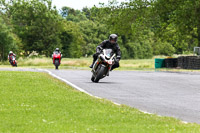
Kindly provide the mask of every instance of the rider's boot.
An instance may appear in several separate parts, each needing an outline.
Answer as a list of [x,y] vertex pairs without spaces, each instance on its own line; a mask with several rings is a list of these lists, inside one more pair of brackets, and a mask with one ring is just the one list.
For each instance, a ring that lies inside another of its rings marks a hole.
[[109,72],[108,71],[107,76],[109,76]]
[[93,66],[95,62],[94,58],[93,61],[91,65],[88,67],[93,68]]

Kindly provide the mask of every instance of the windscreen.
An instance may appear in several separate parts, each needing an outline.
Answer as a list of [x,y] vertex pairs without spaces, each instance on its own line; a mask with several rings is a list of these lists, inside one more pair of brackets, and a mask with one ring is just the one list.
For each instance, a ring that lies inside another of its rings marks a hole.
[[16,58],[13,56],[10,57],[12,60]]
[[105,49],[105,53],[106,57],[110,58],[113,54],[113,50],[111,49]]
[[54,51],[54,54],[58,55],[60,53],[58,51]]

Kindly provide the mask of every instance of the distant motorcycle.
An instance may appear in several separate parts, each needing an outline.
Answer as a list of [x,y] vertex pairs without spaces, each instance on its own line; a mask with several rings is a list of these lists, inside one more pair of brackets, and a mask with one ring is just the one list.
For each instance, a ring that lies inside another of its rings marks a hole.
[[55,65],[55,69],[58,69],[59,64],[60,66],[61,60],[61,54],[57,52],[54,52],[52,56],[54,57],[52,57],[53,59],[53,64]]
[[92,74],[93,72],[91,79],[94,82],[98,83],[100,79],[101,79],[107,76],[108,74],[109,76],[109,71],[110,71],[115,62],[115,55],[112,49],[103,49],[102,48],[101,53],[98,57],[98,58],[94,64],[92,70]]
[[13,56],[8,57],[10,58],[10,63],[12,66],[16,66],[17,68],[17,62],[15,56],[11,55]]

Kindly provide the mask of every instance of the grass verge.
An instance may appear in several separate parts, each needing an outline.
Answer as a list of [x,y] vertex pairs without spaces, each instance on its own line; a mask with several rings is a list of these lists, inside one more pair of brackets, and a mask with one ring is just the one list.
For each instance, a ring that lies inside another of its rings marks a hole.
[[[120,63],[120,68],[119,66],[118,70],[154,70],[154,59],[140,59],[142,60],[136,59],[130,59],[128,60],[121,60]],[[16,61],[18,61],[18,67],[22,67],[37,68],[48,68],[52,69],[55,68],[53,64],[52,63],[52,59],[43,57],[44,58],[26,58],[24,59],[20,58]],[[75,58],[77,59],[69,58],[63,58],[61,62],[60,69],[90,69],[89,67],[91,64],[93,59],[91,58]],[[1,67],[10,67],[9,62],[0,62]]]
[[52,77],[45,73],[29,72],[14,72],[0,71],[0,119],[0,132],[46,132],[50,133],[61,132],[90,132],[94,133],[95,132],[99,133],[104,132],[124,132],[149,133],[172,132],[179,132],[183,133],[186,132],[195,133],[200,132],[200,125],[196,124],[185,124],[180,121],[173,118],[165,117],[161,117],[154,115],[144,114],[136,109],[125,106],[117,106],[106,100],[93,98],[68,86],[64,83]]

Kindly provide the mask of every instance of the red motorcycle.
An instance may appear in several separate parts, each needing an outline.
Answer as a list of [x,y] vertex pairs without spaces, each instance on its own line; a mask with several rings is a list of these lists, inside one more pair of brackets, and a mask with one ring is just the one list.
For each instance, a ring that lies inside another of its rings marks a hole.
[[11,55],[9,58],[9,61],[12,66],[16,66],[17,68],[17,62],[15,56]]
[[55,65],[55,69],[58,69],[59,64],[60,66],[61,60],[61,54],[58,52],[54,52],[52,56],[53,60],[53,64]]

